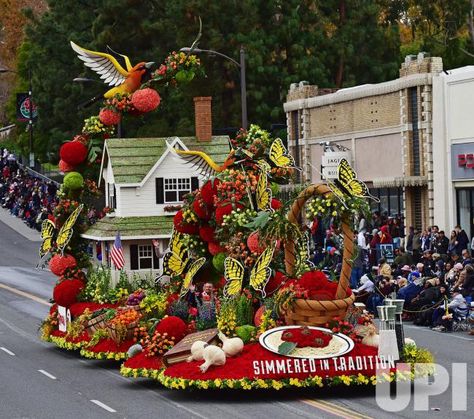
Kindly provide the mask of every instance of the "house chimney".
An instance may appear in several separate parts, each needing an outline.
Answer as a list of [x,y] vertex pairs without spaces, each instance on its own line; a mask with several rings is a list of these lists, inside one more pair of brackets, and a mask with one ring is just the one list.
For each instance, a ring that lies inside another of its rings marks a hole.
[[211,105],[212,97],[194,97],[195,113],[195,124],[196,138],[200,141],[210,141],[212,136],[212,116]]

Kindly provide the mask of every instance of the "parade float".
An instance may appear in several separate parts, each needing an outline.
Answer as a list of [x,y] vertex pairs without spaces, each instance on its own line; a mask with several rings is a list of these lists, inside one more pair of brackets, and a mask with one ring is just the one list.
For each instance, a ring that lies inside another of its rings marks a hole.
[[[349,286],[352,261],[355,257],[353,228],[359,216],[368,210],[369,191],[345,160],[340,163],[336,181],[303,187],[288,198],[280,199],[282,186],[291,183],[298,169],[283,142],[253,124],[248,131],[242,130],[230,142],[228,157],[219,165],[203,152],[170,147],[175,157],[201,173],[201,186],[185,196],[183,204],[173,217],[173,229],[167,251],[164,255],[162,274],[154,281],[130,278],[124,270],[114,285],[108,268],[91,266],[85,252],[86,244],[78,234],[87,227],[87,197],[96,191],[95,183],[88,175],[101,150],[100,146],[111,135],[123,112],[151,111],[159,105],[159,94],[147,85],[132,92],[115,92],[97,117],[90,118],[79,136],[61,148],[61,167],[65,175],[54,220],[44,221],[40,257],[59,278],[53,292],[54,303],[41,328],[43,339],[67,350],[79,350],[83,357],[123,361],[120,371],[123,376],[153,378],[167,388],[240,389],[299,387],[320,387],[336,385],[368,385],[383,381],[406,380],[432,372],[428,367],[415,369],[414,363],[432,363],[431,353],[413,344],[405,345],[400,317],[402,306],[396,299],[379,308],[379,329],[370,315],[354,304],[354,296]],[[328,258],[339,257],[340,263],[335,271],[324,271],[310,261],[306,221],[317,217],[320,221],[329,218],[342,239],[342,255],[328,254]],[[171,55],[150,80],[174,82],[178,79],[191,79],[199,70],[199,63],[194,56],[181,53]],[[97,65],[93,58],[106,56],[74,46],[87,65]]]

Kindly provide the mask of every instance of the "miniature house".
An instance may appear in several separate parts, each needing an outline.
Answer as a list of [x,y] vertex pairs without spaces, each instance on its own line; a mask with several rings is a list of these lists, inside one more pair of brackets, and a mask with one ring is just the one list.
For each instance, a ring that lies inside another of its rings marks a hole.
[[229,136],[212,136],[210,120],[211,98],[195,98],[196,110],[196,137],[140,138],[129,138],[107,139],[104,147],[99,184],[104,184],[105,190],[106,206],[110,208],[110,213],[89,228],[81,237],[101,243],[102,264],[110,265],[109,254],[118,230],[120,233],[125,262],[124,270],[141,274],[157,275],[161,268],[161,259],[168,246],[171,235],[174,215],[180,207],[185,195],[200,187],[205,179],[183,160],[178,159],[173,152],[168,149],[167,142],[171,147],[206,152],[217,164],[222,164],[229,153]]

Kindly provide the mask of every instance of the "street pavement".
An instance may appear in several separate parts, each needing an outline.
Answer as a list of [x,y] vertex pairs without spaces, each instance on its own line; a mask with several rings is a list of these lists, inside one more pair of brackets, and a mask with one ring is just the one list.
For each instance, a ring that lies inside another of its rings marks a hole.
[[[414,411],[413,401],[401,412],[386,412],[376,404],[374,388],[346,388],[273,391],[173,391],[161,388],[155,381],[143,379],[131,379],[120,376],[118,362],[83,360],[77,353],[64,351],[41,341],[38,336],[38,329],[49,308],[49,301],[55,281],[54,276],[46,270],[36,270],[38,242],[29,240],[37,235],[17,234],[20,220],[5,217],[5,210],[0,210],[0,279],[0,418],[104,418],[111,417],[134,418],[152,417],[165,418],[273,418],[388,418],[423,418],[427,417],[452,418],[472,417],[474,412],[472,367],[474,339],[465,333],[442,334],[423,328],[405,325],[405,334],[415,339],[418,345],[430,348],[436,357],[436,362],[450,370],[452,362],[468,364],[467,383],[467,411],[452,411],[451,388],[442,394],[429,398],[428,411]],[[418,393],[427,394],[434,388],[433,384],[423,384]],[[458,374],[455,378],[461,383],[456,392],[463,388],[463,376]]]

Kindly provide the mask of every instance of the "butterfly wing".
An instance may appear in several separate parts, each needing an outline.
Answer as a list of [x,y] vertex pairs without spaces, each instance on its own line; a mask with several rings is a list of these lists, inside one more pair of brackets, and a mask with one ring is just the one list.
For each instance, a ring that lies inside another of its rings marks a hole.
[[345,158],[341,160],[338,166],[338,173],[337,184],[343,192],[347,195],[355,197],[364,198],[370,198],[375,200],[379,200],[370,194],[369,190],[365,183],[359,180],[356,173]]
[[237,296],[241,292],[245,271],[243,266],[240,262],[233,258],[227,257],[224,262],[225,271],[224,272],[224,276],[227,281],[223,291],[225,297],[228,298]]
[[41,258],[45,256],[53,247],[53,240],[54,234],[56,230],[55,225],[51,220],[47,219],[42,222],[41,235],[42,243],[40,247],[39,254]]
[[73,234],[73,227],[77,220],[83,208],[83,203],[73,211],[65,222],[60,229],[56,240],[56,244],[59,250],[63,253],[65,248],[69,242]]
[[308,270],[314,268],[314,264],[310,261],[309,244],[309,238],[307,233],[302,236],[302,238],[298,240],[296,244],[295,267],[295,271],[297,275]]
[[295,163],[293,157],[289,155],[281,139],[277,138],[272,142],[269,152],[269,157],[272,162],[278,167],[284,168],[289,167],[295,167]]
[[256,200],[258,209],[262,211],[267,211],[271,210],[271,206],[272,194],[271,190],[268,186],[268,178],[266,173],[262,171],[260,174],[257,184],[256,191]]
[[180,294],[180,298],[181,298],[186,295],[187,291],[188,292],[191,285],[193,279],[196,274],[206,262],[206,258],[205,257],[201,257],[195,261],[191,264],[190,268],[186,274],[182,286]]
[[274,247],[267,247],[265,251],[260,255],[251,271],[249,280],[250,286],[261,293],[264,298],[266,294],[264,289],[271,275],[271,269],[269,266],[271,261],[273,257]]

